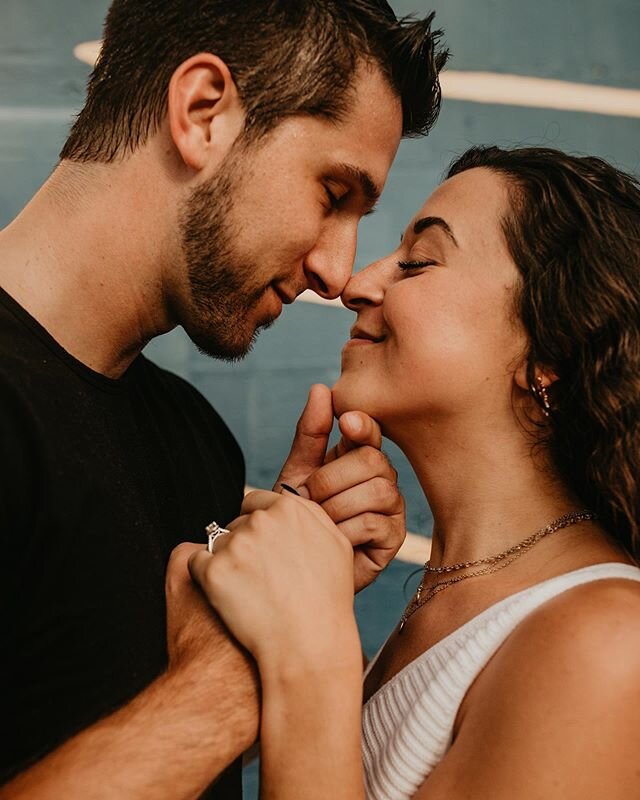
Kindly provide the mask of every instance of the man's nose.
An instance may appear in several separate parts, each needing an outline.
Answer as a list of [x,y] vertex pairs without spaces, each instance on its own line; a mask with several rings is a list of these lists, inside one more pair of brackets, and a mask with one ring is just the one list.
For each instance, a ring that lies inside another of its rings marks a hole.
[[353,230],[337,232],[334,231],[334,235],[324,234],[307,256],[305,260],[304,269],[309,288],[322,297],[328,299],[334,299],[340,296],[346,285],[351,275],[355,259],[357,240],[357,231],[354,226]]

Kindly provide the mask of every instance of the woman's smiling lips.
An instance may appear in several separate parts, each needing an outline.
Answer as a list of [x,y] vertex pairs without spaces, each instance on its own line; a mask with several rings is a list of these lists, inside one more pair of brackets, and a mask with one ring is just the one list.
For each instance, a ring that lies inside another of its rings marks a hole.
[[351,339],[345,344],[343,349],[357,346],[377,344],[385,340],[385,335],[376,335],[356,326],[351,331]]

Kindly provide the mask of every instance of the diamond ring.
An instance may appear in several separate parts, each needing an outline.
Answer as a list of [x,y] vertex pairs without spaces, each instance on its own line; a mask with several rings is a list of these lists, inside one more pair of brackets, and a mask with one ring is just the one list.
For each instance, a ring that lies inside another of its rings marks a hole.
[[214,554],[214,544],[217,539],[222,536],[231,533],[231,531],[222,527],[217,522],[213,521],[205,527],[205,532],[208,537],[208,542],[207,549],[209,553]]

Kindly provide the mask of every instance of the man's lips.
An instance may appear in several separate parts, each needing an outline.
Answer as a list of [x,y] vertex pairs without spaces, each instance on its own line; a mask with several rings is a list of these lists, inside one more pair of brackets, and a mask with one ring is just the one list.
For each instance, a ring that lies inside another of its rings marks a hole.
[[297,297],[297,293],[289,293],[280,287],[275,284],[271,284],[272,288],[278,296],[282,303],[287,305],[293,303]]

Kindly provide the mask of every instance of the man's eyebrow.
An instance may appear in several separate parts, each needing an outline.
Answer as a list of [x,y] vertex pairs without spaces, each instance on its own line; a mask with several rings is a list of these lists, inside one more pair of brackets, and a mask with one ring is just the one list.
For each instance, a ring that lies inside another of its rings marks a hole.
[[367,171],[357,166],[345,163],[342,163],[336,168],[352,181],[358,184],[365,198],[368,208],[366,214],[373,213],[373,207],[379,199],[381,194],[381,190]]
[[458,244],[452,230],[446,221],[439,217],[431,216],[427,216],[416,221],[413,226],[413,231],[414,235],[418,235],[427,229],[436,226],[442,229],[457,248]]

